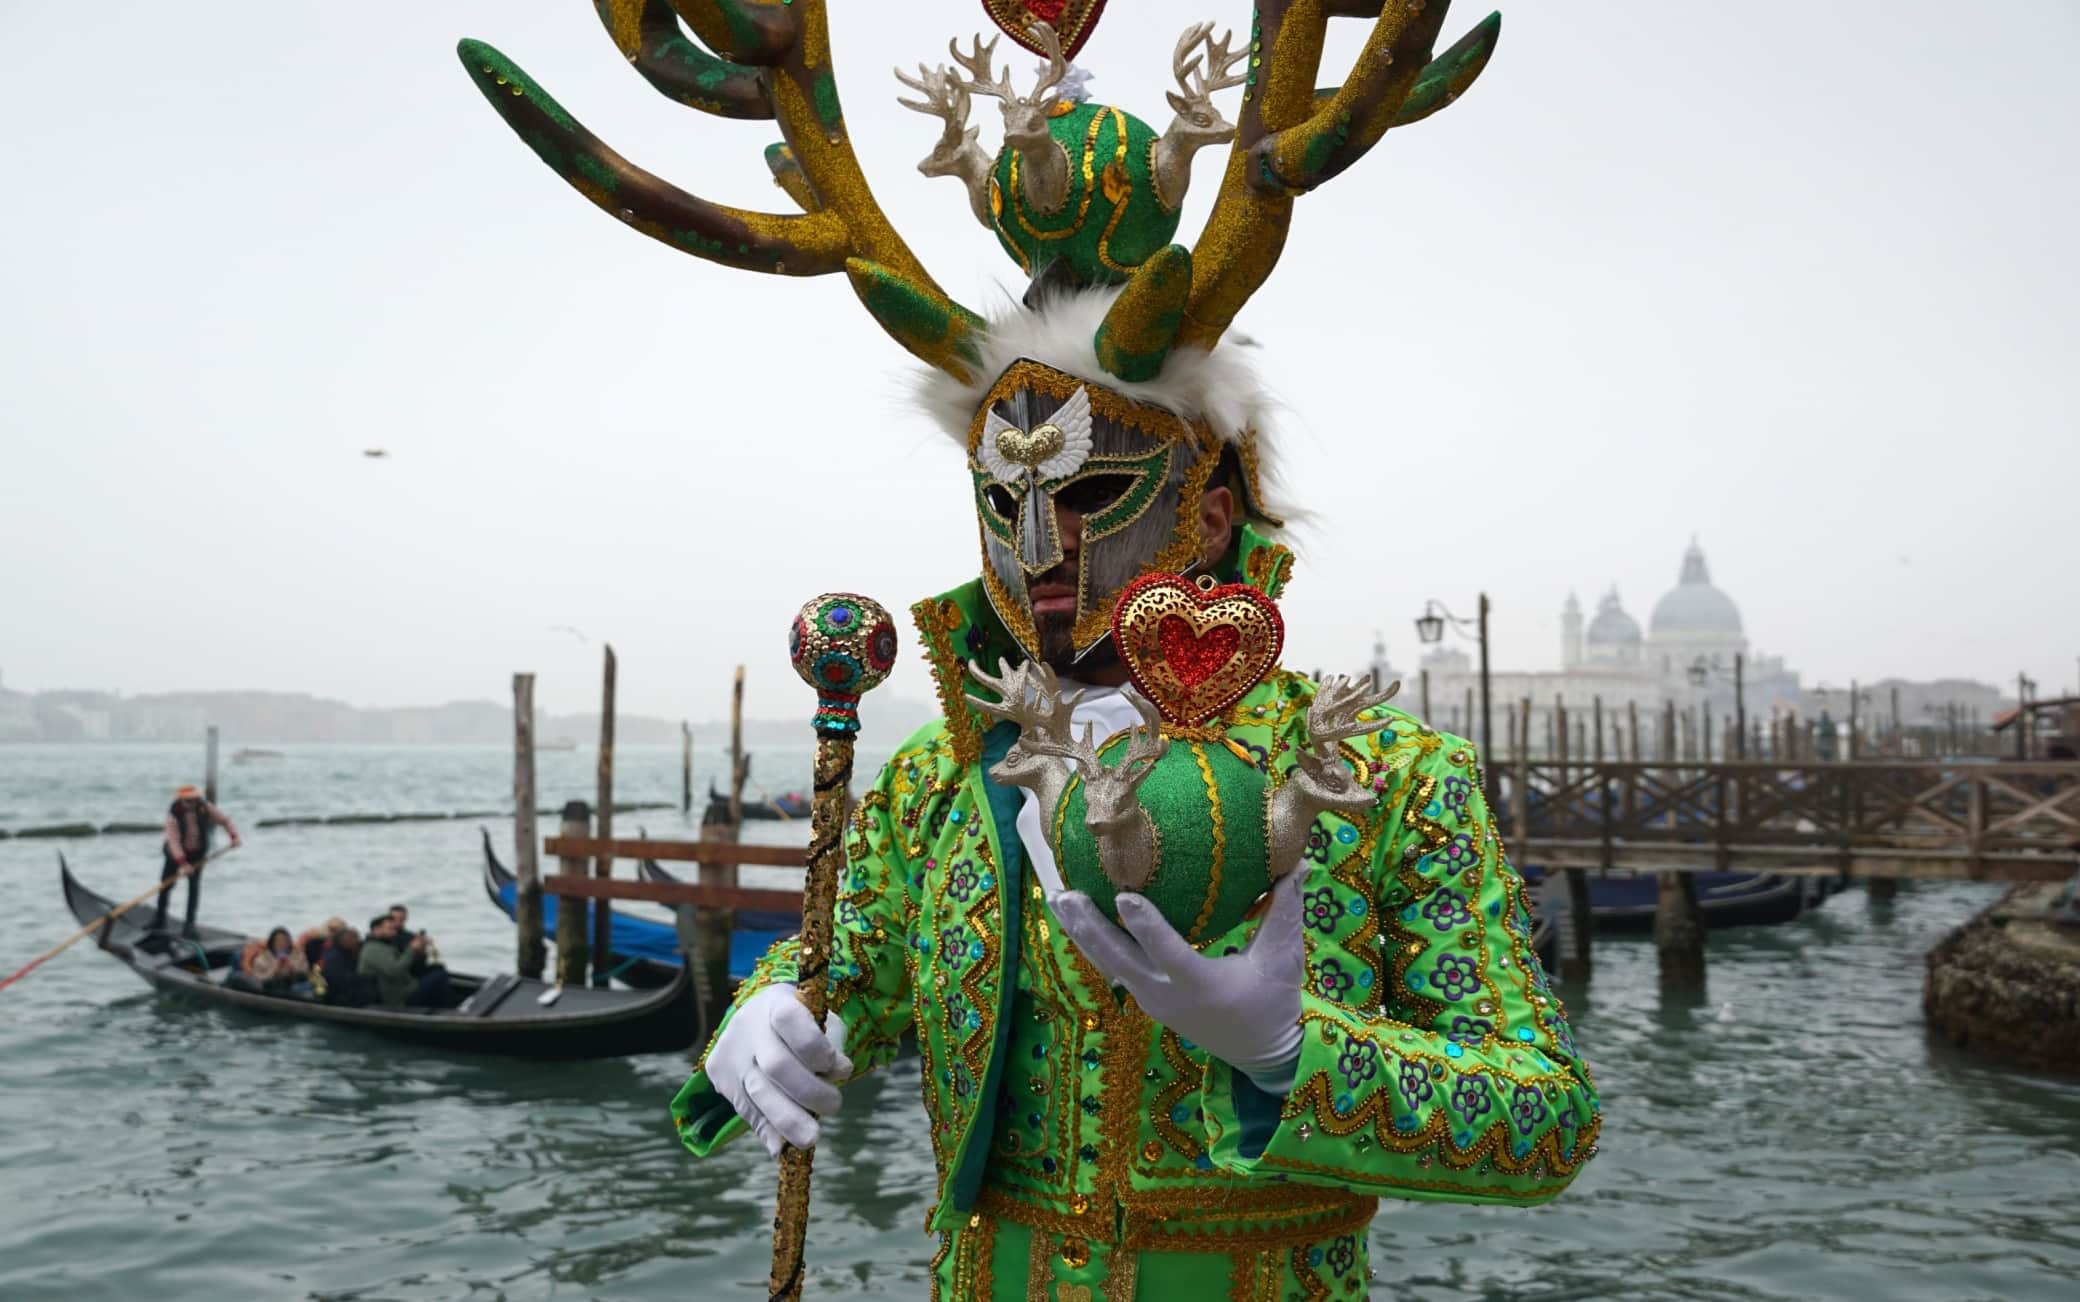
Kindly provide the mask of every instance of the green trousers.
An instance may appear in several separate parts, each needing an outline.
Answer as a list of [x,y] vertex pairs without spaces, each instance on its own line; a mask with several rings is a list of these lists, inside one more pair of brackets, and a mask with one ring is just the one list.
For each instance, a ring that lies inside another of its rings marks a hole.
[[933,1265],[933,1302],[1174,1302],[1306,1302],[1365,1298],[1368,1271],[1366,1243],[1362,1232],[1273,1247],[1245,1247],[1233,1252],[1134,1251],[1060,1236],[978,1213],[964,1227],[945,1235]]

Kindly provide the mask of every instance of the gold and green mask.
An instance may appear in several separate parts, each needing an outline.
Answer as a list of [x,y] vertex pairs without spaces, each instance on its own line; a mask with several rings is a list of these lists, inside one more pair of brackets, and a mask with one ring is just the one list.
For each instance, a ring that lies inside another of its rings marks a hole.
[[969,459],[983,552],[985,588],[999,617],[1029,655],[1039,655],[1039,637],[1030,589],[1044,577],[1064,567],[1066,554],[1058,523],[1058,508],[1080,522],[1072,576],[1077,595],[1072,641],[1078,656],[1104,641],[1119,591],[1137,575],[1155,569],[1183,572],[1197,562],[1200,497],[1219,453],[1214,436],[1165,409],[1132,400],[1032,359],[1014,362],[991,387],[970,428]]

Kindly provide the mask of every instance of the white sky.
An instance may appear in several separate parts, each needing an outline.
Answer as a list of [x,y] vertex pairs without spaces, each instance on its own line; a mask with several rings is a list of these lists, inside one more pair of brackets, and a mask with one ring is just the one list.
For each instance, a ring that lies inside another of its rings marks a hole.
[[[712,199],[784,210],[759,158],[774,125],[714,120],[662,99],[626,67],[585,3],[75,5],[0,3],[0,237],[0,669],[10,687],[303,689],[372,705],[504,697],[512,670],[536,669],[544,708],[584,709],[597,699],[597,653],[551,624],[618,644],[624,709],[706,718],[723,708],[730,664],[749,660],[754,715],[807,707],[783,662],[786,619],[814,591],[855,587],[898,609],[976,572],[975,530],[958,456],[902,404],[910,361],[859,309],[840,277],[792,281],[715,268],[636,236],[565,189],[483,104],[452,53],[464,34],[497,44],[623,154]],[[1289,477],[1318,515],[1287,603],[1290,664],[1356,667],[1380,627],[1398,664],[1414,663],[1413,615],[1434,594],[1464,611],[1491,592],[1500,667],[1551,667],[1562,597],[1617,582],[1642,623],[1696,530],[1755,642],[1819,681],[1948,674],[2071,685],[2080,641],[2074,574],[2076,201],[2080,196],[2080,5],[1833,0],[1765,21],[1749,6],[1516,0],[1489,71],[1449,112],[1389,137],[1354,171],[1301,201],[1283,264],[1242,316],[1286,402]],[[984,21],[974,1],[835,4],[837,67],[854,136],[883,204],[943,284],[977,308],[1015,273],[949,182],[915,174],[935,125],[894,106],[891,64],[932,58]],[[1103,98],[1160,122],[1174,33],[1201,15],[1248,25],[1234,3],[1114,4],[1082,58]],[[1184,230],[1197,231],[1219,170],[1203,155]],[[929,696],[906,620],[901,695]],[[1323,78],[1335,81],[1363,31],[1345,20]],[[1462,4],[1446,42],[1486,11]]]

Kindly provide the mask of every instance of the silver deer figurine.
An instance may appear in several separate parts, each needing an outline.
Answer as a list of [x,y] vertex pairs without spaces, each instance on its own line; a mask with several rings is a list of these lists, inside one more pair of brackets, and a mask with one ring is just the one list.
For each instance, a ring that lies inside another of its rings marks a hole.
[[970,664],[969,676],[1002,698],[994,703],[970,695],[969,701],[987,715],[1019,725],[1022,735],[990,773],[998,782],[1032,791],[1041,810],[1049,814],[1058,809],[1072,777],[1083,782],[1087,824],[1096,842],[1102,871],[1121,890],[1141,890],[1154,873],[1160,847],[1154,824],[1135,797],[1136,790],[1169,746],[1159,731],[1160,716],[1153,704],[1131,688],[1122,689],[1144,722],[1130,733],[1127,752],[1118,766],[1106,767],[1098,757],[1099,744],[1088,724],[1078,736],[1071,717],[1080,693],[1061,694],[1057,677],[1046,666],[1029,661],[1014,668],[1001,661],[996,677]]
[[1361,720],[1356,716],[1391,699],[1400,690],[1398,681],[1377,692],[1366,679],[1335,676],[1322,681],[1306,715],[1307,742],[1295,751],[1295,764],[1284,782],[1273,791],[1268,808],[1269,868],[1275,881],[1299,866],[1314,821],[1324,812],[1356,813],[1371,807],[1377,795],[1359,785],[1337,750],[1340,741],[1382,730],[1391,719]]

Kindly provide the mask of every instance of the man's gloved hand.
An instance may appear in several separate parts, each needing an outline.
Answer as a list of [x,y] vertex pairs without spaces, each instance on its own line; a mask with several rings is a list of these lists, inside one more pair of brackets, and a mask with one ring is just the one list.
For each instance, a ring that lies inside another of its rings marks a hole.
[[1290,1091],[1301,1040],[1299,1019],[1305,970],[1301,901],[1306,871],[1296,869],[1274,887],[1268,912],[1247,949],[1232,955],[1212,958],[1198,953],[1142,895],[1121,892],[1115,904],[1125,932],[1106,919],[1086,893],[1066,890],[1049,901],[1061,928],[1108,980],[1126,989],[1152,1018],[1249,1077],[1264,1091],[1279,1095]]
[[780,982],[758,992],[739,1007],[706,1056],[705,1068],[709,1081],[777,1158],[787,1144],[803,1149],[815,1145],[819,1132],[818,1117],[839,1110],[842,1096],[832,1080],[848,1078],[855,1068],[842,1049],[849,1030],[835,1013],[828,1014],[822,1030],[799,1001],[794,984]]

